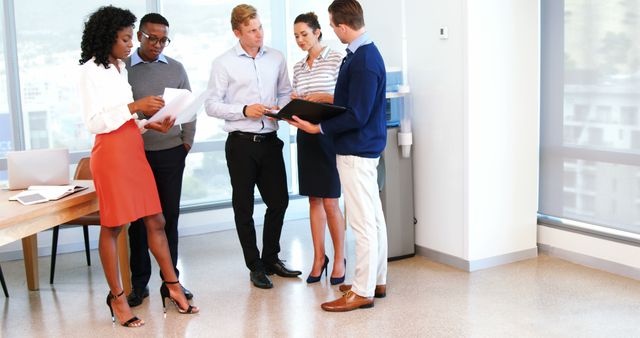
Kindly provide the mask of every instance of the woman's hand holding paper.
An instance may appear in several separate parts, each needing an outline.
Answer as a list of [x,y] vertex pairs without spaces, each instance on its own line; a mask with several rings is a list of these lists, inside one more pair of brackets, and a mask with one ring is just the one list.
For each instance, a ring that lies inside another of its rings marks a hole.
[[155,130],[160,132],[165,133],[173,126],[175,122],[175,118],[174,118],[170,116],[166,116],[162,121],[158,121],[148,122],[143,128]]

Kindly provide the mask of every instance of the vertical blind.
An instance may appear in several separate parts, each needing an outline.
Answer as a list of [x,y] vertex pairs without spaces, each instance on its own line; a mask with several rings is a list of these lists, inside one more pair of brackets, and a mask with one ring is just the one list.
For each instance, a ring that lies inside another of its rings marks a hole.
[[599,0],[541,0],[541,147],[539,213],[548,216],[579,221],[634,233],[640,235],[640,0],[603,1]]

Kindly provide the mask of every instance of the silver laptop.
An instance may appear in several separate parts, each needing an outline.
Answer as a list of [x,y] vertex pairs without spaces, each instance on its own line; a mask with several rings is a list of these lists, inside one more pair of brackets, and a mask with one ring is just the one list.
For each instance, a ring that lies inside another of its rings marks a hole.
[[70,183],[69,154],[68,149],[41,149],[39,150],[17,151],[7,153],[8,185],[9,190],[25,189],[32,185],[66,185]]

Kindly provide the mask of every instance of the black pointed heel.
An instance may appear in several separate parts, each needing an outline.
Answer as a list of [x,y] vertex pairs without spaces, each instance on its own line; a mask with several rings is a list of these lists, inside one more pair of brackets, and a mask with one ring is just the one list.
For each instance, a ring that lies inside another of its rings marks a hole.
[[169,288],[165,284],[177,284],[180,282],[177,281],[173,282],[163,282],[160,289],[161,299],[162,297],[163,310],[166,315],[166,310],[165,299],[168,298],[172,301],[178,310],[182,314],[194,314],[199,312],[199,308],[189,305],[187,309],[183,309],[178,305],[177,301],[170,296]]
[[327,274],[328,269],[327,268],[329,261],[328,257],[325,254],[325,258],[324,263],[322,267],[322,269],[319,275],[317,276],[312,276],[311,274],[307,277],[306,282],[309,284],[319,282],[321,279],[322,273],[324,272],[326,278],[328,273]]
[[344,283],[345,278],[346,274],[346,257],[344,260],[345,270],[345,272],[342,277],[331,277],[330,280],[331,285],[335,285]]
[[[111,314],[112,322],[115,323],[115,316],[114,311],[112,305],[112,301],[124,295],[124,290],[119,293],[119,294],[115,296],[110,292],[108,294],[106,299],[106,303],[108,306]],[[136,316],[134,316],[125,322],[121,322],[120,324],[125,327],[139,327],[145,324]],[[137,322],[141,322],[137,325],[133,325]]]

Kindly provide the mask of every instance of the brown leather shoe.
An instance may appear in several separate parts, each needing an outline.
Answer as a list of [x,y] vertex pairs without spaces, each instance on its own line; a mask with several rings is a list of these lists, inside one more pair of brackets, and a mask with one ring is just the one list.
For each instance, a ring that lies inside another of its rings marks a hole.
[[[374,297],[377,298],[382,298],[386,297],[386,284],[384,285],[376,285],[374,293]],[[347,284],[344,284],[339,286],[339,290],[342,292],[346,292],[351,290],[352,286]]]
[[344,312],[354,310],[360,308],[370,308],[374,306],[374,301],[373,297],[362,297],[358,295],[351,291],[349,291],[342,296],[342,297],[330,302],[328,302],[321,304],[321,308],[326,311],[333,312]]

